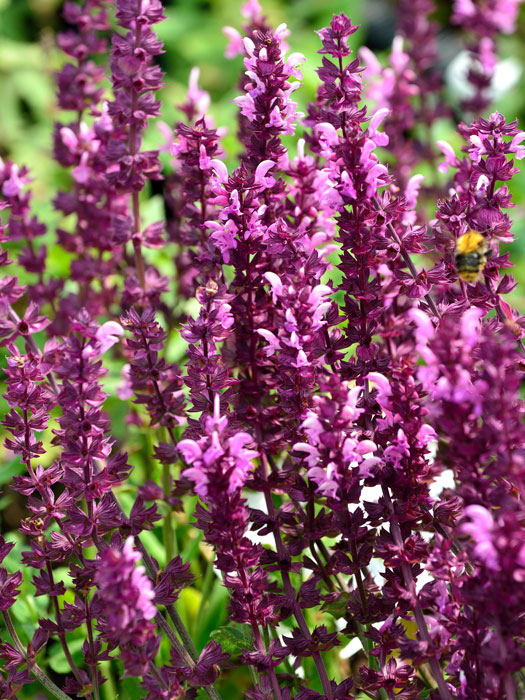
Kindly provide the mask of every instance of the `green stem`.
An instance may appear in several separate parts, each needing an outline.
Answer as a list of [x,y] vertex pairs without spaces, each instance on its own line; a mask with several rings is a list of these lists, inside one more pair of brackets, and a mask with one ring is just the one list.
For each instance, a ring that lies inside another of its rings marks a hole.
[[[419,638],[430,646],[431,640],[422,608],[417,595],[411,567],[405,560],[401,564],[401,570],[406,588],[412,597],[414,605],[414,615],[417,625]],[[390,514],[390,522],[392,537],[397,547],[402,551],[404,543],[400,527],[395,512],[388,487],[382,485],[382,490],[384,499]],[[431,655],[428,662],[437,685],[439,694],[442,700],[453,700],[445,680],[442,669],[437,658]]]
[[201,597],[195,621],[195,627],[194,632],[197,633],[200,629],[202,619],[204,612],[204,608],[207,601],[209,599],[214,582],[214,574],[213,570],[214,558],[207,561],[201,592]]
[[193,668],[195,665],[195,661],[176,636],[174,632],[167,621],[160,612],[157,612],[154,619],[157,624],[164,632],[175,650],[185,662],[185,663]]
[[[94,641],[92,625],[92,619],[87,596],[84,600],[86,613],[86,625],[88,633],[88,640],[90,648],[90,652],[93,657],[95,656],[94,651]],[[96,662],[91,667],[91,676],[95,697],[96,700],[100,700],[100,696],[98,680],[98,672]]]
[[[302,611],[297,601],[296,592],[289,575],[288,571],[282,569],[281,575],[285,593],[292,602],[293,608],[293,614],[302,633],[307,640],[311,643],[311,637],[310,632]],[[275,506],[273,502],[270,488],[266,485],[264,491],[264,495],[268,513],[274,524],[272,528],[274,538],[277,552],[279,557],[282,561],[286,561],[285,550],[283,544],[279,527],[277,524],[277,514]],[[330,682],[322,656],[319,651],[312,651],[312,657],[317,670],[324,694],[329,700],[333,700],[333,695]],[[261,450],[261,473],[263,478],[267,483],[267,466],[265,453]]]
[[[175,627],[182,641],[182,645],[176,638],[163,616],[159,612],[155,618],[156,621],[190,666],[194,666],[198,656],[195,646],[174,606],[172,605],[167,605],[166,610]],[[144,563],[150,577],[155,581],[158,570],[139,536],[135,536],[135,543],[142,555]],[[213,686],[207,686],[204,688],[210,700],[221,700],[220,696]],[[111,499],[120,512],[124,512],[114,493],[110,492]]]
[[[379,663],[376,657],[370,653],[373,648],[373,642],[365,636],[366,628],[359,621],[355,620],[357,635],[361,643],[363,650],[367,657],[369,667],[374,670],[379,670]],[[330,559],[330,554],[323,542],[317,539],[316,543],[326,562]],[[348,588],[342,579],[336,573],[336,579],[340,587],[343,592],[348,592]],[[364,610],[366,611],[366,603],[363,604],[364,596],[364,592],[359,587],[359,580],[355,577],[358,584],[359,591]],[[387,694],[384,688],[379,689],[380,699],[387,700]],[[360,575],[360,569],[356,570]]]
[[[78,668],[73,659],[68,646],[66,634],[63,625],[60,607],[57,596],[53,596],[52,599],[55,610],[55,614],[58,630],[58,636],[63,650],[72,672],[78,682],[82,685],[82,680]],[[54,580],[53,571],[50,562],[46,561],[46,566],[49,578],[52,585],[54,585]],[[86,695],[87,700],[91,700],[91,694]]]
[[35,662],[30,660],[27,656],[26,651],[18,637],[9,613],[7,610],[2,612],[3,618],[11,638],[15,647],[26,663],[30,671],[41,684],[55,697],[59,700],[73,700],[70,696],[64,693],[45,673]]
[[[170,504],[166,503],[168,509],[163,522],[163,539],[166,552],[166,564],[172,560],[174,555],[174,533],[172,527],[172,510]],[[163,464],[163,488],[166,501],[169,499],[171,488],[171,481],[170,468],[169,464]]]
[[434,686],[430,683],[430,681],[424,672],[421,666],[418,668],[418,672],[423,682],[427,688],[433,690]]

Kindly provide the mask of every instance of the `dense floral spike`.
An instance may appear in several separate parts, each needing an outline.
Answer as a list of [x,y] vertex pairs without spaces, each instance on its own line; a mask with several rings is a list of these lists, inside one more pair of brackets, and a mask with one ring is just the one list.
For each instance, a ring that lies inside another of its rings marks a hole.
[[78,284],[80,293],[64,295],[59,299],[60,312],[52,327],[57,334],[69,332],[69,321],[84,307],[96,317],[114,302],[117,290],[114,285],[98,283],[99,273],[108,279],[123,263],[123,249],[113,222],[126,218],[128,210],[126,198],[109,189],[106,174],[108,162],[106,153],[110,140],[115,137],[113,124],[107,113],[107,103],[100,104],[104,94],[105,67],[95,64],[95,55],[107,52],[107,42],[103,35],[110,27],[105,0],[89,0],[82,6],[69,1],[64,4],[63,17],[76,31],[72,29],[58,36],[59,47],[76,63],[68,62],[56,76],[59,104],[62,108],[75,111],[77,118],[65,124],[56,122],[54,134],[54,157],[62,167],[71,168],[72,184],[68,191],[59,191],[54,201],[55,208],[65,216],[74,214],[76,218],[73,230],[57,229],[58,239],[63,247],[75,256],[71,263],[71,276]]
[[[91,609],[97,620],[97,626],[103,638],[111,647],[120,646],[120,653],[126,672],[131,675],[144,675],[155,658],[160,640],[154,641],[154,625],[151,621],[156,613],[156,608],[153,604],[154,592],[150,581],[145,575],[143,566],[136,566],[142,555],[135,551],[133,538],[129,537],[123,544],[121,550],[113,545],[106,548],[103,552],[97,567],[94,581],[97,586],[97,593]],[[147,651],[141,660],[138,652],[141,646]]]
[[126,373],[126,380],[130,391],[135,393],[137,403],[145,405],[151,420],[151,424],[165,426],[171,436],[175,427],[184,422],[183,413],[184,402],[181,389],[182,383],[178,367],[167,363],[159,354],[163,348],[167,335],[159,325],[155,318],[155,311],[150,307],[141,312],[131,308],[121,320],[123,327],[133,333],[133,338],[126,339],[126,349],[129,353],[129,367]]
[[[459,324],[446,319],[436,331],[421,317],[416,317],[419,343],[428,363],[418,374],[430,390],[432,423],[447,442],[438,457],[453,471],[457,492],[465,505],[461,521],[456,520],[457,534],[470,537],[461,554],[454,555],[447,540],[439,540],[432,556],[431,570],[439,581],[454,585],[456,605],[440,608],[442,625],[453,651],[449,674],[466,679],[469,691],[461,697],[516,697],[513,674],[523,667],[522,622],[517,610],[523,603],[516,581],[520,579],[523,565],[519,552],[523,552],[522,500],[523,486],[523,448],[525,437],[522,424],[523,404],[519,397],[522,375],[521,364],[512,333],[508,329],[497,336],[491,324],[481,325],[482,310],[471,308],[462,315]],[[456,578],[452,575],[456,566],[462,574]]]
[[45,245],[36,246],[38,239],[46,234],[46,227],[32,212],[31,206],[32,192],[26,189],[26,185],[32,181],[29,175],[29,170],[24,166],[20,167],[15,163],[0,160],[0,191],[4,202],[9,208],[9,218],[6,230],[8,238],[13,241],[21,240],[26,244],[20,249],[17,260],[18,264],[24,268],[27,273],[37,275],[37,282],[26,285],[26,291],[30,299],[40,304],[45,301],[53,302],[57,293],[61,286],[60,282],[44,279],[47,250]]
[[[97,700],[106,692],[141,694],[149,700],[180,700],[242,693],[250,700],[348,700],[352,697],[515,700],[523,695],[524,461],[523,403],[520,397],[524,320],[503,298],[516,282],[500,272],[511,264],[497,247],[512,240],[509,183],[525,153],[523,132],[497,112],[458,129],[466,141],[461,158],[443,141],[437,143],[454,175],[428,232],[419,224],[418,195],[435,196],[415,170],[433,152],[416,139],[438,114],[431,0],[403,1],[391,69],[382,70],[376,106],[362,92],[362,68],[347,43],[358,28],[342,13],[320,32],[322,57],[318,95],[303,121],[291,97],[300,77],[301,54],[286,55],[287,28],[270,29],[256,0],[244,3],[245,39],[229,28],[229,54],[246,54],[239,109],[242,154],[229,173],[218,152],[222,130],[214,128],[194,69],[176,138],[165,200],[169,200],[167,241],[163,222],[143,223],[139,205],[149,179],[160,177],[158,153],[141,148],[147,123],[161,109],[155,98],[162,76],[157,62],[162,46],[151,28],[164,17],[160,0],[118,0],[111,58],[113,102],[103,103],[104,36],[112,23],[105,0],[87,0],[63,6],[70,30],[58,40],[71,59],[57,76],[60,106],[75,111],[54,132],[55,159],[71,173],[71,187],[54,198],[56,208],[71,219],[57,232],[59,247],[71,256],[70,280],[54,280],[40,237],[51,235],[34,215],[27,168],[0,161],[0,240],[23,269],[21,282],[6,274],[0,284],[0,342],[7,356],[4,427],[8,469],[19,470],[4,497],[18,499],[1,517],[8,530],[22,506],[17,545],[0,537],[1,698],[29,698],[23,686],[34,677],[51,697]],[[503,30],[514,21],[515,2],[456,3],[456,16],[480,33],[476,14]],[[434,268],[420,270],[410,257],[436,251]],[[31,591],[40,618],[32,632],[26,610]],[[285,147],[297,124],[306,128],[291,156]],[[192,636],[178,612],[201,595],[198,613],[184,610]],[[177,297],[159,299],[173,274]],[[398,156],[389,169],[381,159],[387,145]],[[153,264],[143,268],[144,247]],[[2,249],[0,266],[12,263]]]
[[[500,269],[512,266],[508,253],[499,255],[499,243],[511,242],[514,238],[511,228],[512,221],[505,210],[514,206],[507,183],[519,171],[514,165],[514,159],[521,160],[525,157],[525,148],[521,145],[525,138],[525,133],[518,129],[517,121],[507,123],[502,115],[496,112],[487,119],[481,118],[469,125],[461,124],[459,130],[467,143],[462,149],[465,155],[460,161],[448,143],[441,141],[437,143],[446,157],[442,169],[455,168],[454,187],[448,199],[440,201],[433,224],[433,232],[437,249],[443,252],[443,261],[446,268],[447,284],[438,289],[444,302],[466,307],[469,303],[479,307],[487,313],[495,308],[497,317],[496,324],[510,327],[519,339],[523,334],[524,319],[501,297],[516,288],[516,282],[510,274],[501,275]],[[450,282],[458,278],[453,255],[459,238],[470,231],[476,231],[482,234],[488,247],[486,268],[480,269],[479,278],[468,283],[459,278],[459,285],[450,286]]]
[[184,381],[190,389],[190,398],[192,402],[192,410],[198,412],[202,411],[210,415],[214,412],[215,396],[220,396],[221,403],[226,406],[230,392],[217,393],[237,382],[231,377],[221,355],[217,350],[217,342],[223,342],[230,336],[233,323],[230,303],[232,296],[226,293],[224,285],[220,285],[210,278],[205,285],[198,288],[196,296],[201,305],[200,315],[197,319],[190,318],[180,335],[189,343],[187,376]]
[[216,208],[213,204],[213,197],[211,192],[212,162],[218,155],[218,130],[208,127],[204,117],[189,125],[180,122],[176,128],[176,140],[170,149],[175,158],[176,174],[166,181],[165,195],[169,213],[168,234],[170,239],[179,244],[180,248],[175,261],[178,273],[178,291],[183,297],[190,298],[195,294],[195,286],[198,281],[203,282],[209,277],[213,279],[220,277],[219,263],[220,254],[209,237],[209,222],[214,222],[216,217]]
[[365,95],[368,101],[379,109],[384,108],[389,110],[384,129],[388,137],[388,150],[392,152],[395,158],[393,169],[398,187],[405,189],[413,168],[421,159],[421,154],[415,151],[416,142],[412,134],[418,121],[416,113],[415,98],[420,95],[420,88],[416,81],[417,77],[404,46],[405,41],[403,37],[399,36],[394,39],[388,67],[383,68],[371,51],[364,46],[359,53],[366,66],[363,76],[367,84]]
[[[223,32],[229,41],[225,51],[225,56],[230,59],[236,56],[245,56],[245,48],[243,37],[248,38],[254,43],[258,34],[267,34],[271,32],[271,28],[263,12],[258,0],[249,0],[241,7],[241,13],[245,21],[243,25],[243,34],[241,35],[238,30],[230,26],[223,27]],[[249,142],[251,130],[249,118],[240,111],[237,116],[238,130],[237,135],[240,143],[246,146]],[[252,79],[245,71],[242,71],[239,80],[238,87],[242,94],[245,92]]]
[[[387,109],[378,110],[364,131],[361,125],[367,118],[365,110],[358,107],[361,94],[361,70],[358,58],[344,66],[342,59],[350,54],[348,39],[357,29],[345,15],[337,15],[332,21],[330,27],[319,32],[322,41],[323,67],[318,71],[323,83],[319,89],[317,102],[310,110],[307,123],[312,126],[313,133],[309,140],[313,150],[325,159],[325,165],[338,193],[338,237],[341,242],[343,254],[339,265],[344,277],[340,287],[345,290],[344,312],[349,324],[345,328],[347,345],[358,343],[356,355],[345,369],[348,377],[362,376],[371,371],[380,370],[381,361],[377,344],[372,342],[372,336],[377,330],[377,318],[381,312],[381,281],[377,271],[381,253],[385,259],[389,242],[386,236],[385,217],[392,218],[388,199],[383,206],[384,215],[379,216],[371,199],[377,196],[379,187],[389,182],[388,169],[378,161],[374,151],[376,147],[388,143],[388,137],[377,129],[388,113]],[[329,60],[326,55],[332,56],[336,63]]]
[[[252,441],[250,434],[232,431],[225,416],[220,416],[220,398],[215,394],[213,417],[205,413],[201,419],[202,427],[202,436],[199,440],[185,439],[178,443],[178,449],[189,467],[181,474],[193,482],[195,491],[202,501],[205,507],[199,505],[196,512],[197,526],[202,529],[206,540],[217,550],[216,567],[224,573],[224,584],[231,590],[230,609],[231,619],[241,623],[248,623],[251,627],[255,653],[266,655],[266,649],[261,635],[260,626],[274,625],[278,618],[272,596],[268,593],[269,579],[259,564],[264,550],[260,545],[256,546],[245,536],[249,523],[249,512],[241,495],[249,473],[254,467],[252,461],[259,453],[247,447]],[[281,696],[272,665],[268,669],[276,699]],[[253,663],[248,655],[244,655],[245,661]]]
[[148,180],[160,179],[160,163],[157,150],[141,151],[142,135],[150,119],[159,115],[160,105],[153,94],[162,87],[162,71],[154,62],[155,57],[162,53],[162,43],[158,39],[151,27],[165,18],[160,0],[117,0],[116,18],[120,27],[126,31],[124,36],[117,32],[112,36],[111,75],[115,99],[108,104],[108,112],[113,122],[115,133],[108,146],[106,175],[110,184],[119,192],[131,192],[131,217],[126,219],[123,226],[123,242],[132,241],[135,257],[135,276],[126,280],[126,294],[124,300],[127,305],[139,302],[156,305],[160,293],[166,289],[167,281],[161,278],[154,268],[145,269],[141,247],[148,244],[148,233],[143,231],[140,213],[139,194]]
[[[401,0],[397,6],[398,34],[405,40],[407,53],[410,58],[410,67],[413,72],[412,84],[417,87],[417,95],[413,101],[415,129],[410,133],[411,139],[405,140],[404,149],[399,167],[412,158],[412,168],[421,160],[427,160],[435,167],[435,148],[431,138],[433,125],[436,120],[450,114],[443,95],[443,78],[438,67],[440,58],[438,47],[438,23],[430,18],[437,9],[433,0]],[[390,138],[390,147],[400,143],[399,134],[403,125],[401,125],[396,135],[388,130],[389,122],[384,126]],[[417,132],[417,124],[424,126],[422,137]]]
[[58,91],[57,97],[59,106],[63,109],[77,112],[80,116],[85,110],[90,111],[96,108],[103,94],[103,89],[100,85],[105,76],[105,69],[94,62],[91,56],[106,52],[106,41],[97,33],[107,31],[110,27],[108,13],[106,7],[106,0],[86,0],[82,5],[70,1],[64,2],[63,13],[65,21],[72,27],[76,27],[77,31],[70,30],[57,35],[58,46],[66,55],[74,60],[75,64],[67,62],[56,75]]
[[277,166],[281,166],[285,150],[280,140],[281,136],[295,133],[295,123],[297,118],[296,105],[291,99],[291,94],[300,86],[300,82],[290,82],[290,78],[300,79],[302,75],[296,67],[305,60],[303,54],[292,54],[285,59],[282,41],[287,34],[286,25],[282,25],[274,32],[254,32],[253,39],[245,38],[244,45],[247,56],[245,60],[246,74],[251,80],[244,85],[245,94],[234,100],[249,123],[246,128],[247,133],[246,150],[244,162],[249,170],[254,171],[260,163],[266,160],[273,160]]
[[415,75],[415,82],[419,85],[420,95],[418,110],[418,120],[423,124],[430,126],[437,116],[441,116],[445,113],[443,105],[436,101],[442,86],[442,77],[437,65],[439,57],[437,38],[439,24],[431,19],[437,8],[433,0],[416,0],[410,4],[407,0],[401,0],[397,10],[398,30],[399,34],[404,37],[407,42],[407,51],[411,58],[412,65]]
[[492,98],[491,89],[498,60],[497,53],[497,39],[499,34],[511,34],[515,31],[517,17],[521,0],[455,0],[451,21],[466,31],[468,38],[466,46],[470,54],[470,64],[467,76],[473,94],[462,101],[462,108],[476,115],[481,113],[490,105]]

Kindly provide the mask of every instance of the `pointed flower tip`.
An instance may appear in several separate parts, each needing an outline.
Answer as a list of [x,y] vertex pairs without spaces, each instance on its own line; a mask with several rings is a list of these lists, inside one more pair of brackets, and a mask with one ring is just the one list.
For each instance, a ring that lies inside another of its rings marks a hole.
[[[269,170],[276,166],[275,161],[271,160],[263,160],[257,167],[255,171],[254,178],[254,182],[259,185],[268,186],[268,182],[269,178],[265,178]],[[272,185],[274,180],[272,177]]]

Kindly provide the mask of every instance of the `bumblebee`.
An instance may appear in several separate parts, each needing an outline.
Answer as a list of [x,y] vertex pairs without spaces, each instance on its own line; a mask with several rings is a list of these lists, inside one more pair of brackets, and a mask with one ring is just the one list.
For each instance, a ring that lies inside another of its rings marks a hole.
[[482,234],[474,231],[469,231],[457,240],[455,252],[455,263],[459,278],[468,283],[476,283],[479,279],[484,268],[491,251],[490,247]]

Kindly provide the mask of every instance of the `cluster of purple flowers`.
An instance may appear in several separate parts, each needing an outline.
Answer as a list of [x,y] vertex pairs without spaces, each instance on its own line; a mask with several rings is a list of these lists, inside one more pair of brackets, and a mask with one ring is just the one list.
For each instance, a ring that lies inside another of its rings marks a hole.
[[[53,202],[68,219],[55,237],[71,257],[71,280],[55,279],[46,269],[45,227],[33,213],[28,168],[0,160],[1,265],[14,269],[0,280],[0,341],[7,351],[5,447],[21,464],[10,486],[25,501],[19,569],[14,565],[13,542],[0,536],[1,698],[23,698],[23,686],[37,680],[52,698],[100,700],[110,685],[130,676],[146,700],[220,699],[229,675],[239,673],[248,700],[517,699],[524,690],[525,656],[525,439],[522,382],[525,320],[504,297],[515,288],[509,253],[500,254],[499,244],[512,242],[509,183],[525,155],[525,133],[498,113],[483,117],[498,32],[512,32],[517,1],[455,2],[454,21],[475,33],[470,80],[478,91],[465,107],[475,116],[456,128],[465,142],[460,155],[445,141],[432,142],[430,125],[452,113],[443,108],[432,1],[400,2],[398,34],[386,69],[366,47],[352,59],[351,38],[358,28],[342,13],[319,31],[321,62],[317,95],[303,116],[291,96],[300,87],[302,54],[288,54],[286,24],[272,29],[256,0],[244,4],[245,37],[229,26],[227,56],[245,55],[238,98],[240,163],[230,172],[222,159],[221,130],[206,113],[209,100],[192,71],[183,120],[167,133],[173,170],[163,173],[158,151],[141,148],[148,121],[159,114],[162,73],[156,61],[163,47],[153,28],[164,18],[161,0],[116,0],[113,32],[112,4],[103,0],[64,3],[64,15],[71,29],[57,39],[70,60],[56,76],[59,107],[75,113],[71,122],[54,126],[54,157],[71,175],[70,185]],[[229,622],[197,648],[184,613],[182,589],[190,585],[206,594],[214,579],[227,590]],[[105,375],[118,366],[122,379],[115,390],[130,430],[146,445],[146,477],[113,422]],[[179,524],[200,532],[211,560],[203,585],[179,552]],[[473,230],[484,237],[478,278],[465,281],[455,266],[456,241]],[[140,206],[149,181],[163,178],[166,220],[145,225]],[[15,622],[28,588],[48,602],[32,633]],[[52,645],[59,645],[70,670],[65,677],[45,669]],[[423,161],[436,172],[422,205],[417,199],[424,179],[416,170]],[[111,96],[101,61],[111,32]],[[300,124],[304,132],[292,154],[286,145]],[[170,344],[177,337],[186,354],[179,365]]]

